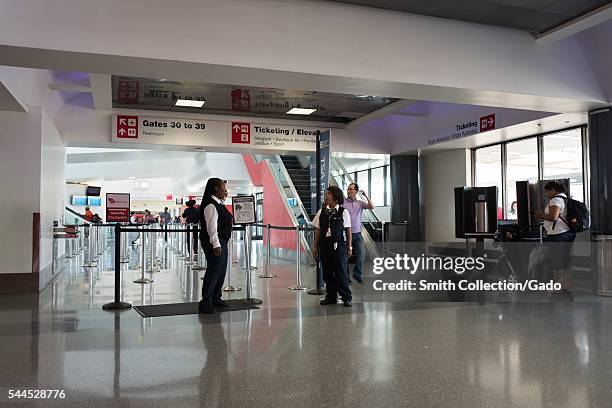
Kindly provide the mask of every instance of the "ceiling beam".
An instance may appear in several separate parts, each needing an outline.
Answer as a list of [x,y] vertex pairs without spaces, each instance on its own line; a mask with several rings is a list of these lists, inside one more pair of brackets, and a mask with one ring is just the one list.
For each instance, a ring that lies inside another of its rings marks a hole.
[[5,111],[26,112],[27,110],[25,106],[21,104],[4,84],[0,80],[0,111]]
[[111,75],[107,74],[100,74],[90,73],[89,75],[94,104],[94,109],[107,110],[112,110],[112,96],[111,79]]
[[399,100],[372,112],[350,122],[346,126],[347,129],[352,129],[372,120],[378,119],[384,116],[395,114],[401,114],[399,111],[404,108],[405,108],[417,102],[416,101],[410,100]]
[[595,26],[611,19],[612,19],[612,2],[588,13],[571,20],[542,34],[536,35],[536,39],[539,43],[548,44],[571,36]]

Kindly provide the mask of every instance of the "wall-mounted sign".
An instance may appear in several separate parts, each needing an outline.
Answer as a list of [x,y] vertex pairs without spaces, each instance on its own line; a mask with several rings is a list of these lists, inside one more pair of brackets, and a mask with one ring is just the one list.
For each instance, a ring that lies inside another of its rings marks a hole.
[[496,129],[499,118],[499,114],[489,114],[476,119],[476,118],[458,123],[449,131],[438,132],[440,135],[428,140],[427,145],[433,145],[471,136],[484,132]]
[[256,222],[255,213],[255,199],[253,195],[247,196],[232,197],[232,211],[234,218],[234,223],[240,225],[251,224]]
[[106,193],[106,222],[130,222],[130,193]]

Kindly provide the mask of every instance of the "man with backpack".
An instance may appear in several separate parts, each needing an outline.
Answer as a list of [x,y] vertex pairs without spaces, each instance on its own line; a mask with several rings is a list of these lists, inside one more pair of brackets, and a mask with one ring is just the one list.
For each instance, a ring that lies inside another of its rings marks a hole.
[[544,227],[546,231],[546,240],[548,244],[548,252],[551,262],[555,281],[561,283],[561,293],[571,292],[571,277],[569,271],[569,266],[571,258],[572,245],[578,232],[584,231],[590,227],[590,221],[588,211],[584,204],[567,197],[565,186],[551,180],[543,188],[549,201],[544,211],[537,211],[533,214],[544,222]]

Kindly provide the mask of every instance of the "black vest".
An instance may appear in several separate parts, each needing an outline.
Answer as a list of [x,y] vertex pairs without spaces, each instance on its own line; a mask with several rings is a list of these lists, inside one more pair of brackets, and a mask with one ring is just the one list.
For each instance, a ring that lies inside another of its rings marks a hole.
[[[344,228],[343,211],[345,211],[345,207],[339,207],[337,210],[329,212],[327,208],[323,207],[319,218],[320,232],[321,240],[330,240],[333,242],[344,242]],[[327,237],[328,228],[331,232],[331,236]]]
[[210,237],[207,231],[206,222],[204,215],[204,211],[205,207],[212,203],[215,207],[218,215],[217,226],[217,231],[220,243],[223,247],[229,241],[232,232],[233,218],[232,214],[227,209],[224,204],[219,204],[210,196],[203,200],[200,206],[200,218],[201,232],[200,236],[203,249],[204,248],[212,249],[212,245],[210,242]]

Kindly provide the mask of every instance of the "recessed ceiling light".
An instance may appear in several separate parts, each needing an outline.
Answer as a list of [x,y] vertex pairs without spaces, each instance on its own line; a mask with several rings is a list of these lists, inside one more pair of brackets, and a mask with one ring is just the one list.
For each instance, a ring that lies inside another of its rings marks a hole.
[[136,178],[132,176],[130,177],[128,178],[130,179],[134,179]]
[[316,111],[316,109],[298,108],[293,108],[286,113],[288,114],[305,115],[309,115]]
[[205,103],[205,101],[190,100],[182,99],[177,99],[175,103],[175,106],[188,107],[194,107],[201,108]]

